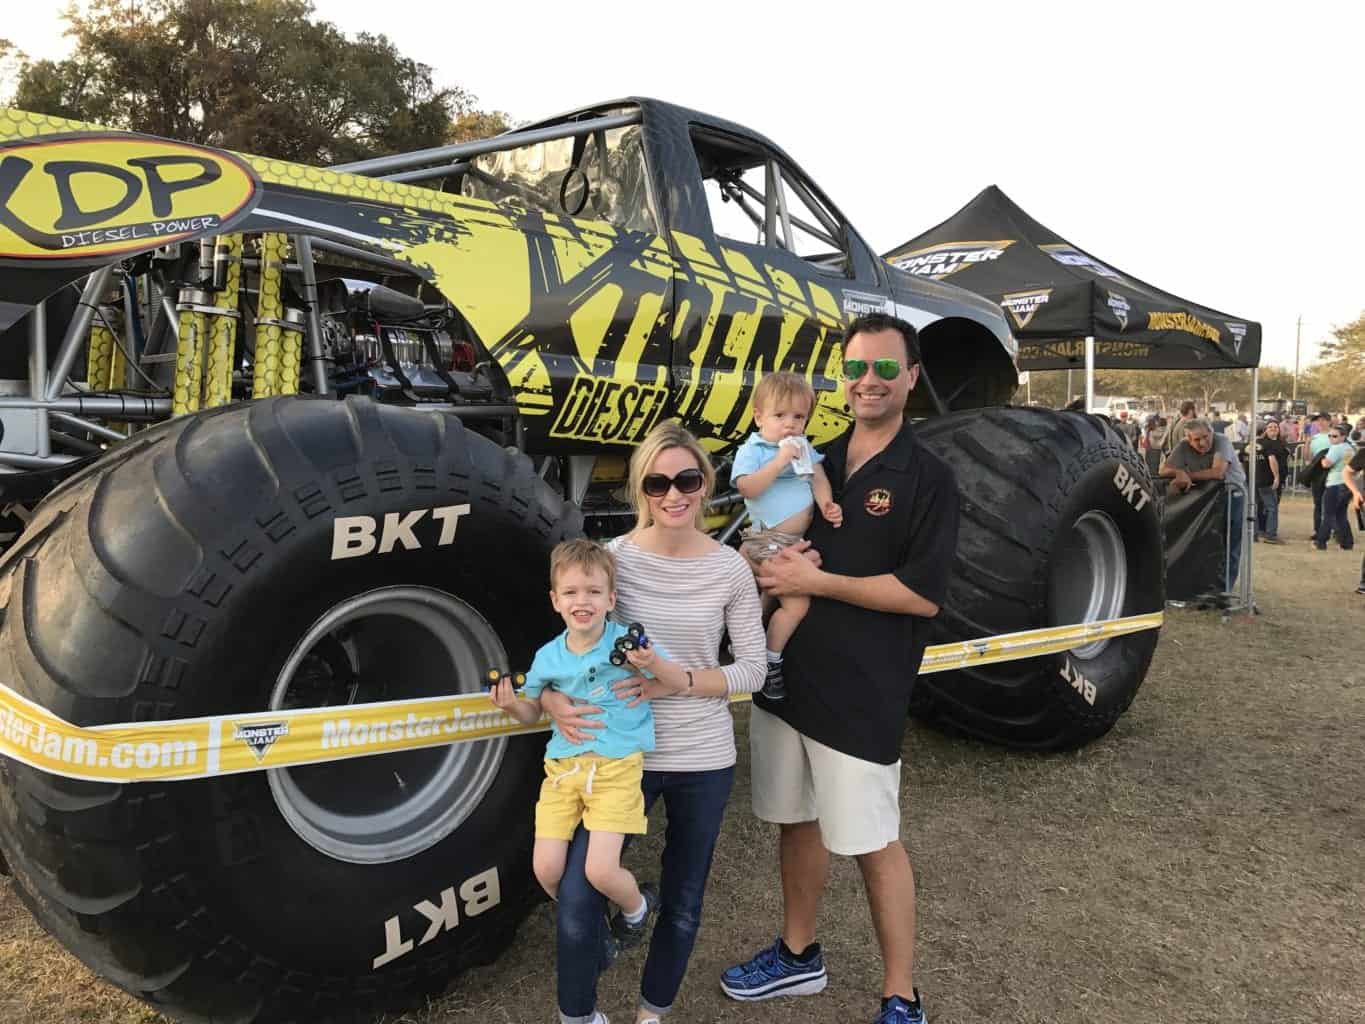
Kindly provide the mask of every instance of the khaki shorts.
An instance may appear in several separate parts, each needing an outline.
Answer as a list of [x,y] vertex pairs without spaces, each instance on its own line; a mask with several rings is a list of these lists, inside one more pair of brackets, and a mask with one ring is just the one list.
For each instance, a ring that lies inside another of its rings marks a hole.
[[589,830],[627,834],[644,834],[647,828],[642,787],[643,753],[637,753],[625,758],[616,759],[594,754],[585,754],[563,759],[545,759],[546,775],[536,807],[536,838],[571,840],[580,822]]
[[758,564],[774,556],[784,549],[803,539],[801,535],[779,531],[774,529],[753,529],[746,531],[739,550],[751,563]]
[[899,804],[900,764],[884,765],[852,757],[804,736],[778,717],[755,707],[750,718],[752,804],[756,818],[779,825],[818,821],[824,846],[832,853],[851,856],[877,852],[899,838],[901,825]]

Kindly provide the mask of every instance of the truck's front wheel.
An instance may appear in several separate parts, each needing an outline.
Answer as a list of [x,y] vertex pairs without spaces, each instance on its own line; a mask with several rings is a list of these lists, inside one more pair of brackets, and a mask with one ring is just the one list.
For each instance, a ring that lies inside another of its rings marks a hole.
[[[42,506],[0,575],[0,670],[11,687],[70,721],[83,725],[406,699],[477,690],[488,666],[526,666],[536,646],[556,629],[546,598],[548,547],[579,530],[580,518],[536,477],[527,460],[463,429],[458,420],[368,403],[282,398],[217,410],[147,431],[137,450],[70,483]],[[0,762],[0,846],[24,899],[41,923],[97,972],[178,1019],[255,1021],[362,1017],[436,991],[465,966],[490,960],[508,943],[531,900],[530,835],[543,738],[531,736],[427,748],[297,768],[176,783],[100,784],[51,777],[13,762]]]

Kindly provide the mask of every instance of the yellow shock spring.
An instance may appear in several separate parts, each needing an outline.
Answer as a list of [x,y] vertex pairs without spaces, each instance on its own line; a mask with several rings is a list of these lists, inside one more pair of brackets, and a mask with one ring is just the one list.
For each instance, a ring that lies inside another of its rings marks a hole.
[[282,332],[280,365],[277,394],[297,394],[299,390],[301,366],[301,353],[304,334],[303,324],[294,322],[299,316],[299,310],[286,310],[285,322],[290,325],[284,328]]
[[283,270],[288,251],[288,235],[268,233],[261,237],[260,247],[261,259],[253,379],[253,397],[259,398],[281,393],[279,389],[282,336],[283,299],[282,294]]
[[239,234],[220,238],[216,246],[215,256],[226,254],[226,278],[223,290],[213,293],[213,307],[230,312],[214,313],[207,317],[208,345],[203,386],[203,408],[211,408],[227,404],[231,401],[231,389],[234,364],[234,345],[236,337],[238,298],[241,270],[242,238]]
[[181,292],[181,301],[179,305],[178,334],[172,414],[176,416],[196,411],[200,408],[200,397],[202,389],[203,361],[207,338],[206,314],[193,307],[206,305],[207,294],[187,289]]

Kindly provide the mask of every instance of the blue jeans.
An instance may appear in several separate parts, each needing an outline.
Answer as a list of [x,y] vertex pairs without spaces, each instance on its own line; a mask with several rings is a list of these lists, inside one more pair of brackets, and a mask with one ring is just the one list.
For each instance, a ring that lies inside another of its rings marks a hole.
[[1227,490],[1229,507],[1229,542],[1226,569],[1225,591],[1231,591],[1239,577],[1245,512],[1245,494],[1240,490],[1233,490],[1230,486]]
[[1331,533],[1335,532],[1340,546],[1345,550],[1350,550],[1354,545],[1354,537],[1349,522],[1348,513],[1351,497],[1349,489],[1343,484],[1336,484],[1326,487],[1324,493],[1322,518],[1315,537],[1315,544],[1320,548],[1325,547]]
[[[699,928],[704,892],[734,775],[734,767],[708,771],[682,772],[645,771],[642,784],[647,810],[662,796],[667,819],[660,879],[660,908],[651,939],[641,985],[641,1005],[658,1014],[670,1009],[680,987]],[[560,884],[557,923],[557,993],[562,1018],[589,1021],[596,1010],[597,978],[605,966],[603,954],[606,934],[606,899],[586,881],[585,866],[588,832],[580,826],[570,845],[564,876]]]
[[1274,487],[1259,487],[1257,491],[1258,509],[1263,515],[1263,532],[1267,538],[1277,539],[1279,518],[1278,513],[1279,493]]

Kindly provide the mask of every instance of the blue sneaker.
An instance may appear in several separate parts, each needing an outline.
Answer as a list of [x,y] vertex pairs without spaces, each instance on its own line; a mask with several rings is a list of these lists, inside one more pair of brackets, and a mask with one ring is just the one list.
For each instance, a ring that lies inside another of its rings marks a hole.
[[819,947],[809,959],[801,961],[783,952],[780,938],[770,947],[760,952],[748,962],[728,969],[722,974],[721,987],[727,996],[740,1001],[757,1001],[782,996],[814,995],[826,987],[828,979]]
[[882,1009],[872,1024],[926,1024],[927,1019],[924,1013],[917,990],[913,990],[914,994],[914,1002],[908,1002],[901,997],[894,995],[883,1000]]

